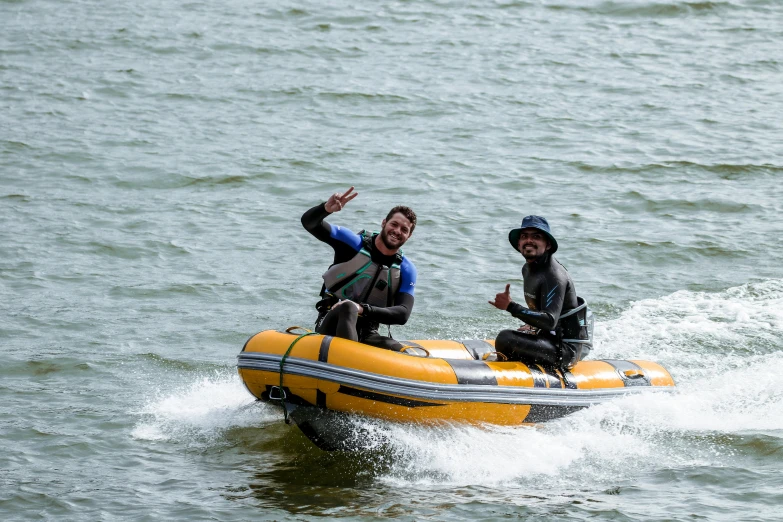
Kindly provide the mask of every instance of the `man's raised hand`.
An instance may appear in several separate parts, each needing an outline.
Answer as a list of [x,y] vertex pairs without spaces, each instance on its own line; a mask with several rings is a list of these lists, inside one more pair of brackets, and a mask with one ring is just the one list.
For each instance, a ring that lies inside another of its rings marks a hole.
[[511,302],[510,289],[510,284],[507,284],[504,292],[496,294],[494,301],[488,301],[491,305],[501,310],[506,310]]
[[339,212],[344,206],[358,195],[358,193],[354,192],[354,187],[352,186],[344,193],[335,193],[329,198],[325,204],[325,210],[330,213]]

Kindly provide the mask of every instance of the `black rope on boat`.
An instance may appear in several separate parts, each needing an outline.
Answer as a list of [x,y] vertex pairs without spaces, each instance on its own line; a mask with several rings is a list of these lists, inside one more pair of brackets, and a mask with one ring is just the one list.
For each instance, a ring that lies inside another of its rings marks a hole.
[[[281,359],[279,372],[280,376],[279,388],[281,401],[284,413],[284,420],[286,424],[290,424],[283,388],[283,384],[284,364],[286,359],[297,342],[304,337],[317,334],[316,333],[308,331],[307,332],[298,336],[291,344]],[[289,331],[293,328],[290,328],[286,331]]]

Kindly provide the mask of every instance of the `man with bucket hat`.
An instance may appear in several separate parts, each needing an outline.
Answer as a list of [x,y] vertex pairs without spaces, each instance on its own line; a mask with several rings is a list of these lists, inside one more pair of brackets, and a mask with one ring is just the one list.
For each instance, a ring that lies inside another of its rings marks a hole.
[[521,226],[509,232],[509,240],[513,248],[522,254],[526,262],[522,269],[526,307],[513,301],[510,294],[510,284],[489,303],[499,309],[507,311],[525,323],[519,330],[503,330],[498,334],[495,344],[496,350],[512,360],[517,360],[527,363],[537,363],[552,367],[570,368],[589,353],[591,345],[591,326],[585,301],[577,296],[573,282],[565,267],[552,256],[558,249],[558,243],[552,234],[547,220],[540,216],[531,215],[523,218]]

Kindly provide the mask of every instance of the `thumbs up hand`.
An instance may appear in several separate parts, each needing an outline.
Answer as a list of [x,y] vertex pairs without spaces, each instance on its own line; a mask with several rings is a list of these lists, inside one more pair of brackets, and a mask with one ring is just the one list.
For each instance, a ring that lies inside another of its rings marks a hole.
[[510,289],[510,284],[507,284],[504,292],[496,294],[494,301],[488,301],[491,305],[501,310],[505,311],[511,302]]

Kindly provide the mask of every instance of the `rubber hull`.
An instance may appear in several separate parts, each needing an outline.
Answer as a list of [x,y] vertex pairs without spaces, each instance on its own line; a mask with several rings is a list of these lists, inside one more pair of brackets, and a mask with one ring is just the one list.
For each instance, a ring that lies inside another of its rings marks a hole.
[[622,396],[655,390],[672,391],[675,383],[666,369],[654,362],[638,360],[583,360],[569,371],[518,362],[497,362],[492,340],[433,340],[401,341],[408,349],[403,353],[381,349],[344,339],[313,334],[302,337],[297,333],[267,330],[250,337],[238,357],[238,372],[246,387],[257,399],[285,406],[294,421],[310,439],[324,449],[340,449],[339,421],[344,414],[358,414],[386,420],[426,424],[459,423],[510,425],[534,424],[561,417],[583,408]]

